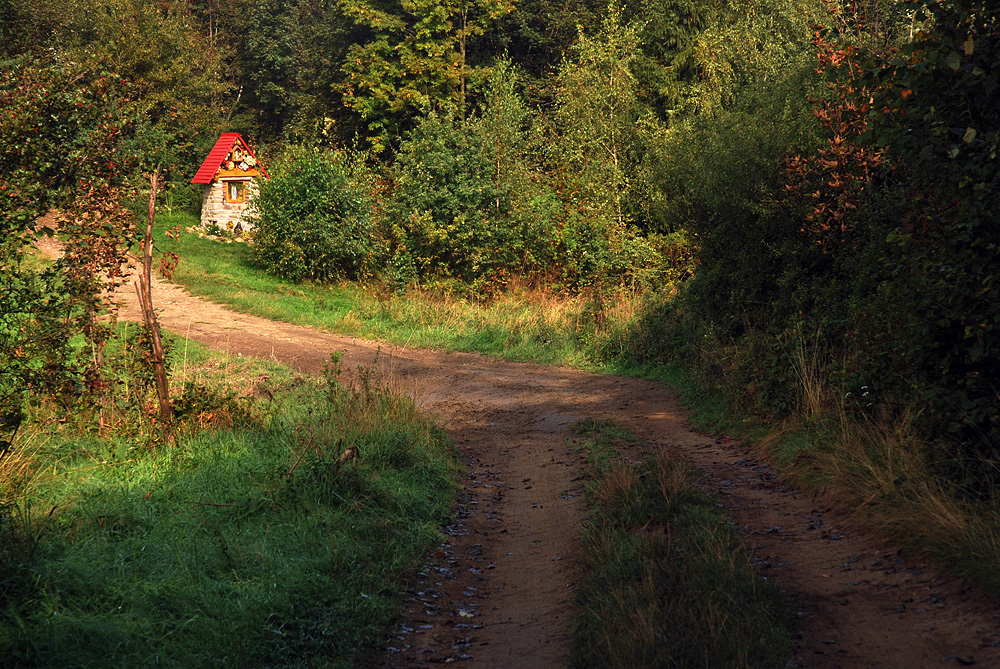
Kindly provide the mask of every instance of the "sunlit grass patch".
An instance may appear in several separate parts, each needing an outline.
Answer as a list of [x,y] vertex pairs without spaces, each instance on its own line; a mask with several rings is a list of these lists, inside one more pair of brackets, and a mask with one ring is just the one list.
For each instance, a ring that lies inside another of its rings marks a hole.
[[[332,284],[292,283],[278,279],[251,265],[244,244],[229,244],[185,233],[178,239],[159,239],[161,248],[178,252],[181,259],[173,279],[195,294],[253,315],[407,346],[478,352],[514,360],[562,364],[595,368],[605,356],[598,353],[602,333],[618,329],[639,306],[641,292],[623,289],[608,295],[596,292],[567,295],[514,279],[504,290],[481,299],[459,285],[444,284],[431,291],[412,286],[401,292],[377,283],[360,284],[345,282]],[[197,221],[191,216],[172,215],[159,218],[162,228],[193,226]]]
[[638,462],[629,462],[612,448],[613,439],[629,439],[613,426],[591,422],[577,426],[588,450],[590,477],[585,489],[590,514],[583,534],[585,582],[577,591],[577,619],[572,664],[577,667],[766,667],[786,665],[791,649],[785,608],[778,587],[757,575],[739,535],[708,495],[696,487],[697,473],[690,466],[661,454],[647,454]]

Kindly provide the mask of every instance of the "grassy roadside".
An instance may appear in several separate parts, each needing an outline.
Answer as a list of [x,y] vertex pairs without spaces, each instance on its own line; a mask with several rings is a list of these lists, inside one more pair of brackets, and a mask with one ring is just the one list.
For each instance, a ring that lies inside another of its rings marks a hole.
[[585,491],[589,514],[583,533],[585,582],[577,591],[578,612],[572,666],[618,668],[671,666],[692,667],[777,667],[786,665],[791,651],[789,619],[778,586],[757,576],[738,531],[731,526],[711,498],[696,486],[697,474],[690,466],[661,454],[645,454],[639,462],[624,460],[615,445],[636,440],[615,425],[586,421],[574,426],[588,454],[589,479]]
[[356,666],[395,616],[403,576],[438,539],[438,528],[452,507],[456,464],[443,434],[419,414],[409,400],[398,397],[369,377],[348,388],[331,375],[323,383],[300,378],[274,363],[231,359],[188,343],[178,404],[183,413],[172,444],[140,417],[143,406],[132,406],[124,389],[98,413],[35,410],[36,420],[21,427],[13,452],[0,459],[0,652],[4,666],[257,666]]
[[510,360],[595,368],[597,363],[589,352],[599,322],[625,322],[634,306],[632,298],[622,294],[613,304],[592,296],[556,296],[541,290],[515,289],[492,301],[479,301],[457,294],[411,291],[401,296],[388,289],[345,283],[332,285],[296,284],[278,279],[246,264],[244,244],[215,241],[184,233],[176,240],[163,237],[162,230],[198,224],[191,215],[173,214],[158,217],[157,247],[178,253],[181,259],[173,278],[192,293],[243,312],[267,318],[408,346],[478,352]]
[[[818,353],[801,348],[792,359],[787,374],[796,381],[797,392],[787,400],[794,406],[788,417],[778,420],[763,418],[742,406],[740,386],[726,383],[726,354],[693,339],[683,328],[675,329],[670,351],[654,353],[650,361],[630,367],[628,372],[668,382],[689,409],[692,422],[701,431],[729,434],[749,442],[759,453],[770,460],[786,481],[822,496],[877,535],[952,574],[968,579],[987,594],[1000,595],[1000,498],[995,494],[973,496],[935,469],[935,447],[925,441],[912,424],[910,413],[865,415],[849,409],[845,400],[825,386],[813,363]],[[650,338],[642,325],[633,325],[637,339]]]

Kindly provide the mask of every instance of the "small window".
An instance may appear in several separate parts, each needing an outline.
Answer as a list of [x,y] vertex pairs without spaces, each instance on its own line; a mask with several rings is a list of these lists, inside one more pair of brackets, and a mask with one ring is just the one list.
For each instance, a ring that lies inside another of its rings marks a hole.
[[233,203],[242,203],[246,201],[247,191],[247,181],[228,181],[226,184],[226,197],[228,202]]

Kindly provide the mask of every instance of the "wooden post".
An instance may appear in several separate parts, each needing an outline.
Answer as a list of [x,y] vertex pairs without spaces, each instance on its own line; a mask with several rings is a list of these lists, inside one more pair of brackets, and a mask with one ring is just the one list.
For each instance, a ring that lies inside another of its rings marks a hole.
[[155,214],[155,202],[157,193],[159,166],[150,176],[151,189],[146,230],[144,244],[143,265],[136,288],[145,323],[150,334],[154,368],[159,404],[159,418],[166,426],[172,422],[174,414],[169,395],[169,387],[165,364],[165,358],[160,331],[153,307],[151,293],[151,275],[153,242],[153,225]]

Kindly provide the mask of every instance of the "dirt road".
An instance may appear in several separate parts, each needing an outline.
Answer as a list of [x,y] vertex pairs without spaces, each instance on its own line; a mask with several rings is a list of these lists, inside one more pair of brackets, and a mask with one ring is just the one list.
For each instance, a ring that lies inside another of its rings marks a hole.
[[[407,599],[406,621],[373,665],[403,667],[459,661],[463,667],[549,668],[566,665],[574,587],[580,577],[574,568],[582,506],[579,494],[580,458],[569,443],[568,424],[587,417],[621,423],[646,440],[648,449],[663,449],[693,462],[705,472],[704,484],[732,513],[754,551],[762,576],[779,579],[799,617],[794,667],[928,667],[962,665],[1000,667],[1000,622],[997,604],[870,539],[817,500],[781,485],[770,468],[734,441],[692,432],[673,393],[652,382],[528,364],[507,363],[476,355],[382,346],[379,361],[387,376],[443,422],[464,457],[467,468],[455,523],[445,529],[446,539],[415,577]],[[380,345],[239,314],[191,296],[171,284],[155,283],[154,301],[164,328],[230,354],[276,359],[306,373],[321,372],[332,351],[342,351],[345,370],[373,364]],[[127,302],[120,315],[138,320],[135,304]]]

